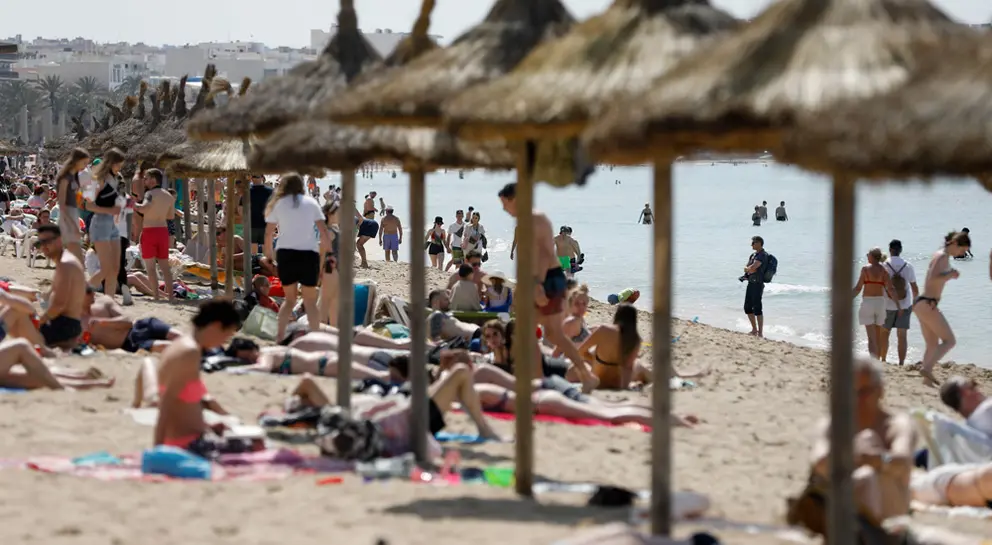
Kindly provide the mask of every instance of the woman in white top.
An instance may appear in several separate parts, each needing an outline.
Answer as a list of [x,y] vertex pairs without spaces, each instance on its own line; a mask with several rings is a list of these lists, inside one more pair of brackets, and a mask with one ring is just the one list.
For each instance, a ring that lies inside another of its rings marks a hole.
[[[265,256],[277,263],[278,275],[285,294],[285,303],[280,307],[277,338],[283,338],[297,301],[299,283],[310,329],[314,331],[319,330],[320,322],[317,288],[321,266],[321,253],[329,250],[329,234],[321,207],[315,199],[307,195],[303,179],[298,173],[282,176],[278,186],[269,201],[265,212],[266,228],[264,249]],[[274,249],[274,239],[278,228],[278,249]]]
[[485,235],[485,228],[480,224],[481,216],[477,211],[472,213],[470,224],[465,226],[463,234],[461,247],[464,254],[465,255],[474,250],[481,250],[482,246],[481,240]]

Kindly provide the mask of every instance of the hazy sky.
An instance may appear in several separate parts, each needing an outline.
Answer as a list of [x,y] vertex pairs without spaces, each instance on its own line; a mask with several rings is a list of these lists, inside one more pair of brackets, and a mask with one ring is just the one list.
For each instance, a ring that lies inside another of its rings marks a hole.
[[[132,0],[88,0],[82,3],[77,0],[0,0],[4,6],[0,24],[0,39],[21,34],[26,40],[40,36],[54,38],[83,36],[102,42],[122,41],[180,45],[186,43],[235,40],[259,41],[271,46],[308,46],[310,28],[328,28],[335,21],[338,5],[334,0],[285,0],[274,2],[255,0],[166,0],[162,2],[136,2]],[[362,29],[388,28],[399,31],[408,31],[419,8],[420,0],[355,0],[359,14],[359,22]],[[439,0],[433,14],[431,32],[451,39],[484,17],[494,0]],[[985,0],[931,0],[952,16],[969,24],[992,21],[992,2]],[[712,0],[714,4],[740,17],[751,16],[769,4],[771,0]],[[606,8],[612,0],[562,0],[577,18],[585,18]]]

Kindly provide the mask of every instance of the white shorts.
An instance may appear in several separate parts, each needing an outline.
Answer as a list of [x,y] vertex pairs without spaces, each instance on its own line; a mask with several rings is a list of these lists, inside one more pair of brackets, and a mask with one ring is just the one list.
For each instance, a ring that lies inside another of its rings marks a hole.
[[913,499],[931,505],[947,505],[947,489],[954,477],[966,471],[976,468],[979,464],[945,464],[932,469],[926,472],[914,471],[911,477],[910,488]]
[[885,324],[886,314],[886,298],[882,296],[874,297],[863,297],[859,310],[858,315],[859,324],[864,326],[871,325],[881,326]]

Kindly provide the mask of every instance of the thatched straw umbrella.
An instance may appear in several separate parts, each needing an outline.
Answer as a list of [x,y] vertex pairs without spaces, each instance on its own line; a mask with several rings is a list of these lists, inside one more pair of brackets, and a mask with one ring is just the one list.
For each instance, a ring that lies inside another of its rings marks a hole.
[[[925,60],[958,33],[976,34],[953,23],[949,18],[924,0],[785,0],[775,4],[734,35],[699,50],[652,84],[652,89],[613,107],[589,131],[585,139],[595,158],[624,165],[650,160],[667,161],[681,150],[712,149],[731,151],[778,151],[781,128],[790,126],[800,114],[828,114],[831,107],[843,101],[858,101],[887,93],[904,86],[914,73],[927,70]],[[830,538],[833,543],[854,543],[853,460],[854,417],[852,309],[844,288],[853,284],[854,186],[851,177],[835,175],[832,290],[831,453]]]
[[202,140],[236,138],[253,134],[259,136],[292,122],[306,118],[317,106],[332,98],[359,74],[381,64],[382,60],[374,48],[365,38],[359,29],[353,0],[341,0],[336,33],[317,60],[301,64],[285,75],[267,80],[245,100],[234,101],[226,106],[198,117],[189,124],[188,131],[192,137]]
[[[541,139],[576,139],[585,128],[592,117],[624,96],[649,90],[652,81],[672,68],[679,60],[719,34],[738,28],[738,21],[730,15],[709,5],[706,0],[616,0],[605,12],[576,25],[565,37],[536,48],[508,76],[471,88],[446,104],[444,110],[449,127],[463,137],[488,139],[496,135],[518,140]],[[654,224],[655,252],[653,275],[653,356],[656,384],[667,386],[671,371],[671,344],[662,340],[671,337],[672,243],[671,164],[656,165],[654,206],[656,217]],[[670,534],[671,460],[671,393],[668,387],[653,388],[653,464],[652,493],[654,533]]]
[[8,142],[0,140],[0,153],[5,154],[12,153],[16,153],[17,149],[14,145]]
[[786,134],[777,158],[810,170],[832,174],[840,169],[860,179],[879,181],[896,179],[978,175],[980,183],[992,191],[987,175],[992,171],[992,62],[974,63],[974,58],[945,59],[939,71],[913,82],[908,86],[889,95],[849,105],[832,108],[829,116],[797,119],[797,127]]
[[[328,104],[325,110],[332,120],[356,125],[371,126],[382,124],[439,128],[442,124],[441,107],[443,102],[473,86],[488,82],[509,72],[535,47],[545,41],[562,36],[575,21],[559,0],[498,0],[484,20],[456,39],[449,47],[425,54],[387,76],[354,86]],[[523,335],[515,353],[517,386],[516,455],[516,490],[523,495],[530,495],[533,481],[533,427],[530,390],[531,372],[535,339]],[[536,329],[531,252],[521,252],[518,263],[517,324],[520,331],[532,331]],[[518,177],[522,182],[518,188],[518,205],[524,211],[532,208],[532,181],[518,164]],[[415,221],[420,211],[414,204],[423,201],[423,176],[411,178],[411,202]],[[525,240],[533,236],[533,218],[531,214],[520,214],[518,221],[519,236]],[[421,301],[412,301],[413,307],[419,307]],[[411,376],[416,377],[419,373],[414,369]]]

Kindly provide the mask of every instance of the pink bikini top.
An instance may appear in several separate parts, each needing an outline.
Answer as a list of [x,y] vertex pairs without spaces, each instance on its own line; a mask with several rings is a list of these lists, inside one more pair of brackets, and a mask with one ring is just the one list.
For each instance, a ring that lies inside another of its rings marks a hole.
[[[178,398],[181,401],[188,403],[200,403],[207,394],[208,392],[206,387],[202,380],[188,382],[179,393]],[[165,390],[165,386],[160,386],[159,391],[160,395],[164,395]]]

